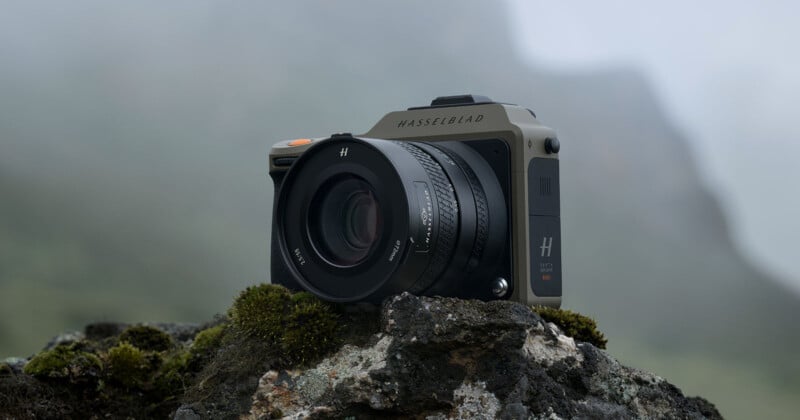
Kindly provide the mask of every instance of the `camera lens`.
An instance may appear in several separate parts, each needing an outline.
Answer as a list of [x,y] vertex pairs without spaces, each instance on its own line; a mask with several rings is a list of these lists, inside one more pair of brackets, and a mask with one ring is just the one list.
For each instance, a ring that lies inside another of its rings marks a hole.
[[285,175],[277,195],[275,218],[277,253],[290,280],[326,300],[345,302],[365,300],[379,301],[384,297],[406,291],[417,294],[433,294],[471,296],[476,282],[495,278],[482,271],[495,266],[505,251],[509,236],[506,200],[496,173],[481,154],[460,142],[410,142],[337,136],[317,143],[302,154]]
[[382,228],[381,211],[372,187],[364,180],[351,174],[344,174],[330,180],[319,188],[313,197],[307,225],[309,230],[308,234],[313,246],[319,254],[331,264],[342,267],[352,266],[364,260],[374,246]]

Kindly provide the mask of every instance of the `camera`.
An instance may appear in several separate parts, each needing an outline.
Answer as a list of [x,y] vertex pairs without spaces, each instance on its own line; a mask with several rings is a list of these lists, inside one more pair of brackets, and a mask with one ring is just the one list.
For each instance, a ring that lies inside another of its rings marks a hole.
[[325,300],[336,302],[379,302],[387,296],[405,292],[483,300],[504,299],[535,305],[560,306],[562,292],[558,139],[554,131],[538,122],[533,112],[521,106],[495,102],[479,95],[439,96],[431,104],[386,114],[372,129],[361,135],[341,133],[324,138],[307,138],[282,141],[272,146],[268,162],[275,189],[271,246],[271,281],[293,290],[306,290]]

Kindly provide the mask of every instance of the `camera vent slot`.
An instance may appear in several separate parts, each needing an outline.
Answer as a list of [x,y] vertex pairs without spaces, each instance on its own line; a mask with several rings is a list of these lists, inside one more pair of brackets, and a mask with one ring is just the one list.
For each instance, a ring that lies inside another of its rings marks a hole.
[[541,196],[552,196],[552,178],[548,177],[539,177],[539,188]]
[[560,199],[558,167],[558,160],[547,158],[532,158],[528,166],[528,187],[529,211],[531,216],[560,216]]

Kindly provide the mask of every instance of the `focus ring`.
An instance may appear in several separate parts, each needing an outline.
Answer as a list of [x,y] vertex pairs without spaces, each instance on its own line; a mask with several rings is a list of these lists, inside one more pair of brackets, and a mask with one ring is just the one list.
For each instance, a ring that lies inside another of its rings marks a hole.
[[397,142],[415,158],[425,170],[432,183],[437,205],[439,218],[437,238],[430,261],[427,268],[409,290],[412,293],[417,294],[428,288],[445,269],[455,248],[459,218],[458,202],[452,184],[446,175],[442,167],[429,155],[418,147],[406,142]]
[[476,235],[471,254],[472,261],[478,261],[482,256],[488,237],[489,218],[488,203],[484,190],[476,174],[460,155],[442,147],[435,147],[445,154],[455,162],[458,167],[462,169],[470,185],[475,203],[477,220],[476,229]]

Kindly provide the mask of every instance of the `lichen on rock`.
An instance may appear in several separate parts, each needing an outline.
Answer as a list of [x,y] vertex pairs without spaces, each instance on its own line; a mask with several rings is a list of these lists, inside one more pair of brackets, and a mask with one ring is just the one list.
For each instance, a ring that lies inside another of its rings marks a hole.
[[486,383],[480,380],[476,383],[466,382],[453,391],[453,402],[456,408],[455,413],[455,417],[461,419],[474,419],[483,418],[492,419],[496,417],[501,408],[501,404],[496,395],[490,392],[486,388]]

